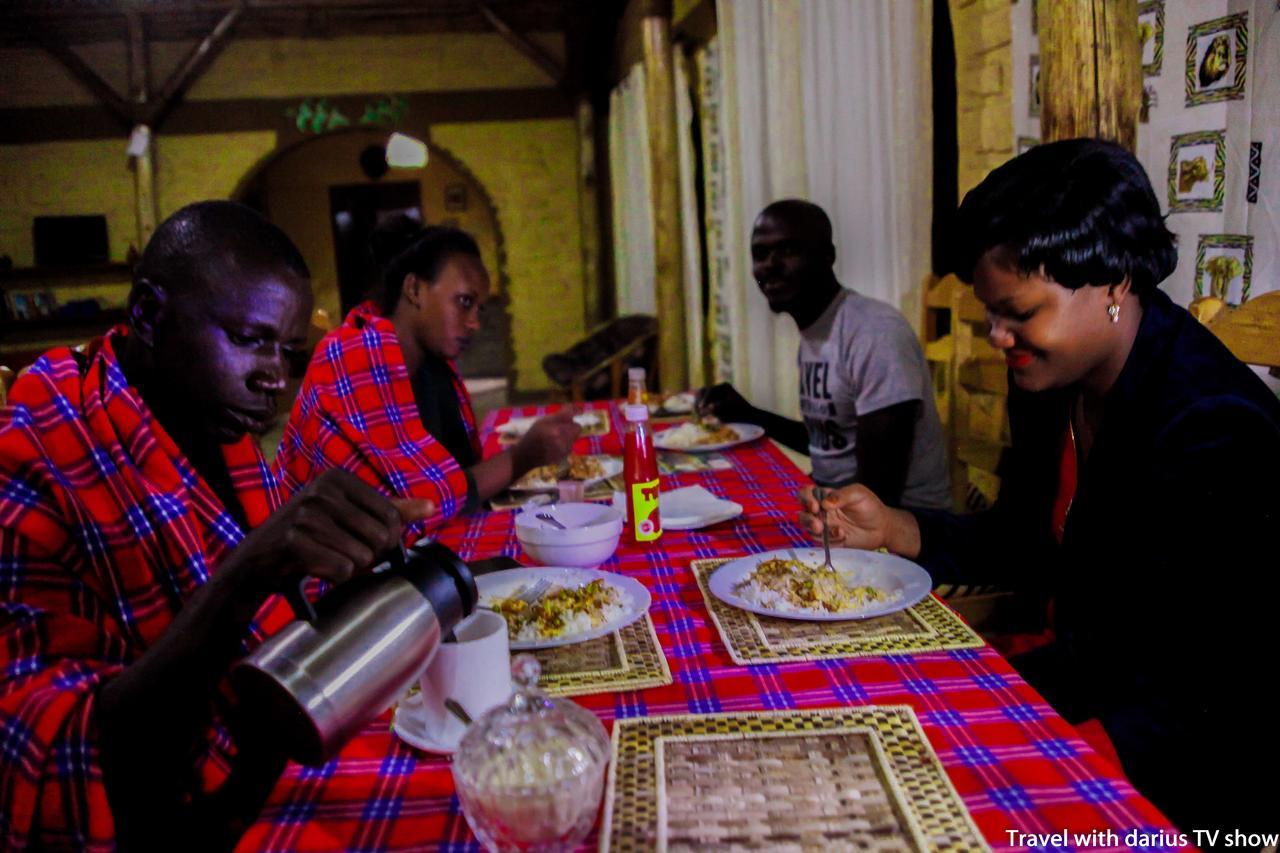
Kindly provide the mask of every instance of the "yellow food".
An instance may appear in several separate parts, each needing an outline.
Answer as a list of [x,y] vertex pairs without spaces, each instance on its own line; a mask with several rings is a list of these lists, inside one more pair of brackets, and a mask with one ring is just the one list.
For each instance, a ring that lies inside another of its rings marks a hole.
[[520,485],[526,486],[544,483],[554,483],[561,479],[584,481],[604,477],[604,469],[599,459],[594,456],[571,455],[566,463],[562,463],[542,466],[532,469],[519,481]]
[[886,598],[884,591],[871,586],[850,587],[836,570],[825,566],[809,565],[797,560],[771,559],[762,562],[733,589],[741,594],[747,587],[754,587],[755,597],[763,603],[778,597],[782,603],[796,609],[835,613],[852,611]]
[[553,639],[562,636],[570,626],[576,631],[585,631],[603,624],[620,604],[618,592],[600,578],[575,587],[555,588],[530,605],[520,598],[494,599],[490,606],[506,619],[510,640]]

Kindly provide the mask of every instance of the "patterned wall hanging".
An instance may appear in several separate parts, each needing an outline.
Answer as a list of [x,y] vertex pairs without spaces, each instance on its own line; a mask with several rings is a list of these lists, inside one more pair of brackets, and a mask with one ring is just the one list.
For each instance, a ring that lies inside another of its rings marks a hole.
[[1168,202],[1170,212],[1205,211],[1222,211],[1224,202],[1226,130],[1195,132],[1172,137],[1168,177]]
[[1248,179],[1246,194],[1247,202],[1253,204],[1257,204],[1261,170],[1262,154],[1262,142],[1253,140],[1250,144]]
[[1195,298],[1213,296],[1233,305],[1239,305],[1248,299],[1250,294],[1253,247],[1253,237],[1246,235],[1206,234],[1199,237],[1196,259]]
[[1247,12],[1240,12],[1189,27],[1186,50],[1186,106],[1192,106],[1244,98],[1248,47]]
[[1165,19],[1164,0],[1149,0],[1138,5],[1139,30],[1142,47],[1141,60],[1144,76],[1155,76],[1160,73],[1163,59],[1165,28]]
[[1039,117],[1041,113],[1040,58],[1037,53],[1030,56],[1028,104],[1030,117]]

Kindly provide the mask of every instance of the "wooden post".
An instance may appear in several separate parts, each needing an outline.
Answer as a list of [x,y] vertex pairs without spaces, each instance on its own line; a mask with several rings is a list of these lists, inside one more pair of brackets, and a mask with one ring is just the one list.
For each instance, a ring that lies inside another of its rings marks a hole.
[[602,320],[600,300],[600,232],[599,228],[597,166],[595,154],[595,124],[594,111],[590,98],[582,94],[577,104],[578,154],[578,195],[584,290],[584,315],[585,327],[588,332]]
[[137,248],[140,253],[144,250],[157,225],[157,209],[155,197],[154,152],[151,130],[144,117],[150,101],[150,79],[149,54],[142,16],[137,7],[127,8],[129,99],[138,122],[132,130],[130,141],[131,157],[134,174],[137,235]]
[[1068,2],[1040,1],[1041,111],[1041,134],[1044,142],[1079,137],[1097,137],[1112,140],[1133,151],[1136,144],[1137,125],[1142,99],[1141,48],[1137,26],[1137,0],[1072,0]]
[[653,209],[655,269],[659,334],[659,384],[662,391],[671,392],[686,390],[688,383],[688,365],[680,219],[679,168],[673,51],[671,35],[671,3],[650,1],[641,20],[641,29],[651,164],[651,189]]

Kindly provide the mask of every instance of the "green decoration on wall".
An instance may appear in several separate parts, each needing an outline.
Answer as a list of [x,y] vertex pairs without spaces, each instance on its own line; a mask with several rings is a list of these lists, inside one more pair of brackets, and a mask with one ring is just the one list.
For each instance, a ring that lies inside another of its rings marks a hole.
[[370,126],[391,127],[399,125],[408,113],[408,101],[403,95],[387,95],[377,99],[367,102],[359,121],[360,125]]
[[350,120],[337,108],[331,105],[327,98],[313,99],[309,98],[303,100],[299,106],[286,111],[286,115],[294,119],[298,132],[319,134],[350,126]]

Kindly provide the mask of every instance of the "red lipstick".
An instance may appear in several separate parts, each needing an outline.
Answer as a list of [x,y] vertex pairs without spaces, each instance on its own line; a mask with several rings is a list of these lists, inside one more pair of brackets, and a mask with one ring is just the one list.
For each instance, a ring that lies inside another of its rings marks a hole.
[[1010,349],[1005,352],[1006,363],[1009,367],[1016,370],[1024,368],[1030,365],[1034,357],[1030,351],[1019,349]]

